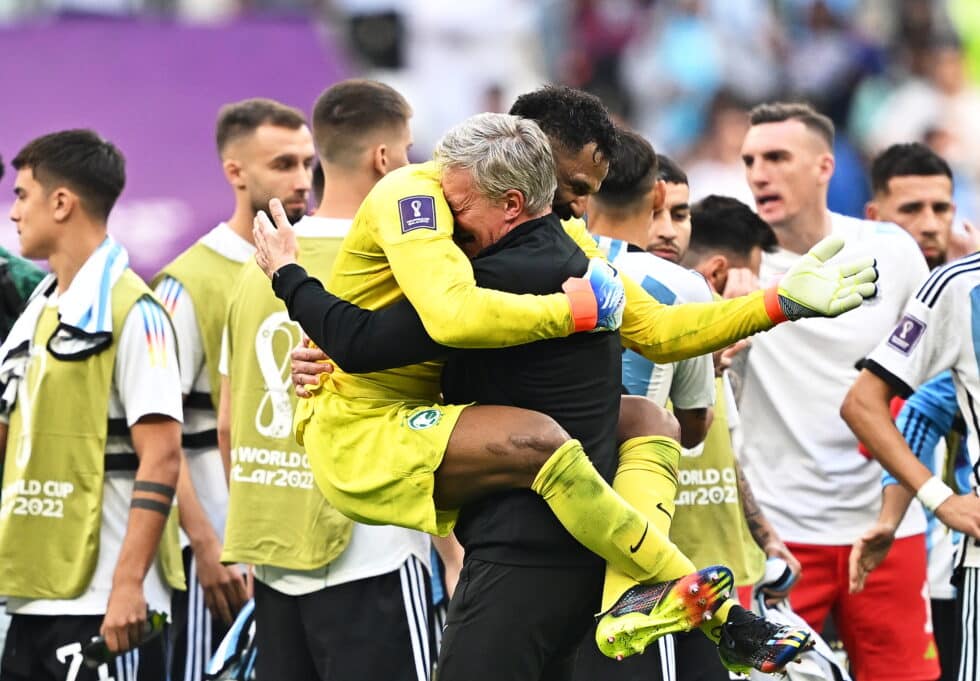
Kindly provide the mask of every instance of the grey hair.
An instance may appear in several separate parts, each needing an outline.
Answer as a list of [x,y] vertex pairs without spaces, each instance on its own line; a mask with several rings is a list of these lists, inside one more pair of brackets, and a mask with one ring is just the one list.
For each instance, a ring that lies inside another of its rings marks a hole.
[[483,113],[471,117],[449,130],[438,143],[433,158],[444,167],[465,169],[471,172],[477,189],[482,195],[490,199],[500,199],[509,190],[515,189],[522,192],[525,198],[527,213],[539,214],[552,204],[557,185],[554,161],[548,138],[535,122],[528,119],[502,113]]

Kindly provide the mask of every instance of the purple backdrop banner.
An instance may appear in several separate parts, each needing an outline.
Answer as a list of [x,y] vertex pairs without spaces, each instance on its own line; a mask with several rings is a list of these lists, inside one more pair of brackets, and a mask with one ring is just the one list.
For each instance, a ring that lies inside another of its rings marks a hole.
[[[110,219],[110,233],[128,247],[134,269],[149,277],[162,265],[233,211],[232,192],[223,177],[213,138],[217,110],[225,103],[256,96],[270,97],[309,112],[315,99],[324,88],[347,75],[348,66],[338,50],[308,20],[252,19],[205,27],[151,21],[84,18],[63,18],[45,23],[0,28],[0,153],[7,163],[30,138],[60,129],[89,126],[117,145],[127,158],[127,185]],[[8,167],[0,189],[0,243],[19,253],[15,228],[9,221],[13,171]]]

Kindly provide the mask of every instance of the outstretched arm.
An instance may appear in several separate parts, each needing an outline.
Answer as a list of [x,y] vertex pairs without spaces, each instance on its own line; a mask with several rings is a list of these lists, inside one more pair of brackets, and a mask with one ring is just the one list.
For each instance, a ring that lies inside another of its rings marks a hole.
[[[812,316],[835,316],[861,305],[864,299],[875,296],[877,272],[872,258],[839,265],[827,265],[826,261],[843,248],[843,240],[828,236],[797,262],[775,287],[721,302],[664,305],[653,298],[637,283],[621,275],[626,292],[626,303],[621,330],[624,346],[656,362],[671,362],[719,350],[741,339],[771,328],[780,322]],[[588,256],[599,257],[603,255],[581,222],[567,222],[562,225]]]

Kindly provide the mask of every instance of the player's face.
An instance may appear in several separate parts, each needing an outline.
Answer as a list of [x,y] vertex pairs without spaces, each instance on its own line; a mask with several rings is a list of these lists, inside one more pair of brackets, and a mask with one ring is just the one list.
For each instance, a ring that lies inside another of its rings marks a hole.
[[506,221],[503,201],[492,201],[481,194],[477,188],[470,171],[458,168],[448,168],[443,171],[442,178],[443,193],[454,216],[454,240],[469,258],[473,258],[481,251],[494,243],[505,233]]
[[930,267],[935,267],[945,262],[955,211],[952,195],[953,188],[951,180],[946,175],[918,176],[895,176],[888,181],[887,191],[876,194],[867,211],[869,218],[892,222],[903,228],[914,237]]
[[691,232],[691,215],[689,201],[689,186],[685,184],[668,183],[666,185],[665,200],[662,208],[654,210],[646,251],[677,264],[686,253],[690,242]]
[[17,172],[14,189],[15,199],[10,211],[9,217],[15,223],[20,243],[21,254],[26,258],[37,259],[46,259],[54,251],[59,230],[53,214],[51,203],[51,196],[34,177],[32,168],[23,168]]
[[788,223],[805,208],[811,207],[820,201],[823,189],[829,181],[833,166],[832,157],[824,142],[800,121],[792,120],[754,125],[748,129],[741,152],[748,183],[755,199],[758,214],[770,225],[779,226]]
[[579,218],[584,214],[587,202],[582,199],[598,192],[609,170],[609,163],[598,151],[595,143],[591,142],[574,154],[555,148],[554,152],[557,180],[557,187],[552,207],[554,212],[560,219]]
[[270,199],[280,198],[290,221],[295,222],[305,215],[307,211],[312,179],[312,166],[315,152],[311,133],[305,125],[296,130],[272,125],[261,125],[252,135],[241,142],[240,158],[242,165],[242,175],[253,211],[267,210]]

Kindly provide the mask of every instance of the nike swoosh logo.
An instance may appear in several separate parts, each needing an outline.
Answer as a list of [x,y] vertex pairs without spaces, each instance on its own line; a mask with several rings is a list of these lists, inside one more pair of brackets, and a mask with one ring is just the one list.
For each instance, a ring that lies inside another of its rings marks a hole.
[[672,516],[662,504],[663,503],[659,502],[656,505],[657,509],[663,512],[668,518],[668,519],[672,519]]
[[630,553],[635,553],[639,549],[643,542],[647,534],[649,524],[648,522],[645,526],[643,533],[640,539],[635,546],[629,546]]

